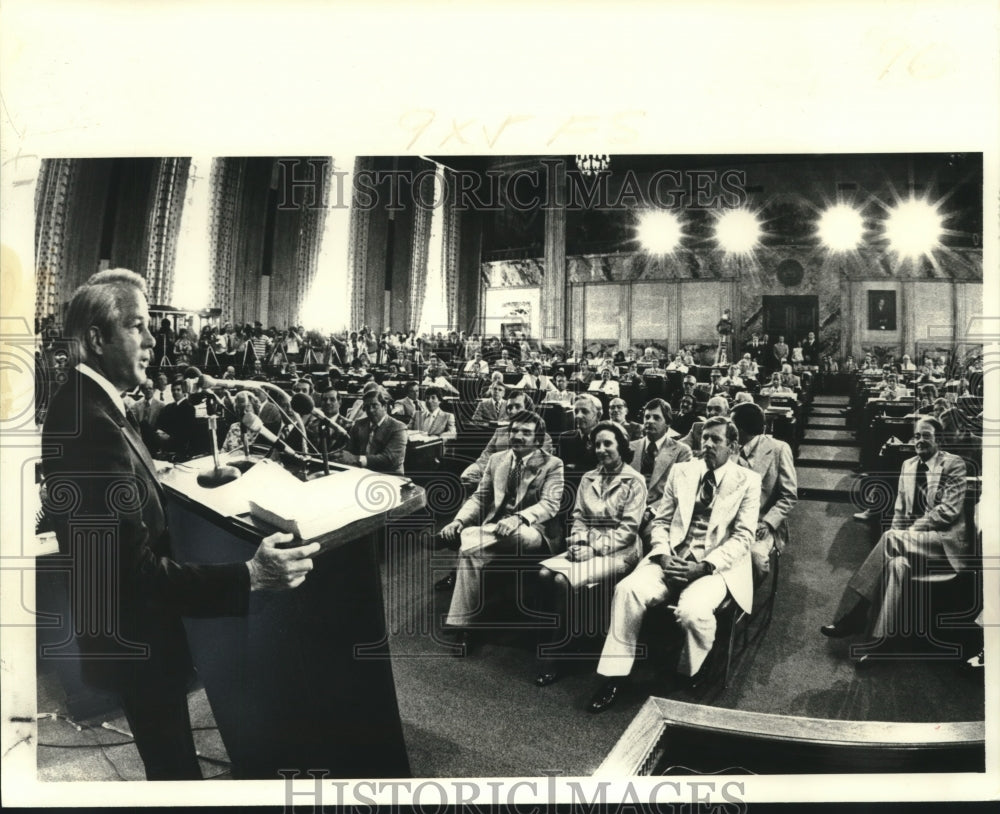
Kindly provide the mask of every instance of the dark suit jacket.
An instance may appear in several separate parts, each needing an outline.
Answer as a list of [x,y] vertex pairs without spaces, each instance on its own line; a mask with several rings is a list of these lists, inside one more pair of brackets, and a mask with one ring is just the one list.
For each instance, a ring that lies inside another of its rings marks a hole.
[[558,438],[558,444],[559,456],[563,461],[566,467],[571,467],[573,471],[580,473],[589,471],[597,466],[597,460],[593,449],[587,437],[580,435],[575,429],[562,433]]
[[[665,436],[658,443],[657,453],[651,475],[646,479],[647,491],[647,504],[651,506],[661,499],[665,483],[673,464],[691,460],[693,451],[685,444]],[[633,440],[630,445],[633,452],[632,466],[636,471],[640,471],[643,453],[646,446],[646,439]]]
[[67,381],[52,399],[43,430],[43,446],[54,451],[43,458],[47,494],[45,509],[54,526],[62,555],[67,555],[75,576],[87,574],[85,580],[70,578],[70,605],[83,661],[82,672],[87,681],[105,689],[154,688],[161,682],[186,678],[191,666],[181,616],[241,615],[247,611],[250,580],[245,563],[190,566],[172,561],[163,492],[155,476],[154,466],[139,436],[105,392],[90,378],[71,370]]
[[357,422],[351,429],[348,444],[348,451],[358,456],[367,456],[367,468],[371,470],[403,474],[407,440],[406,426],[402,423],[388,415],[375,432],[369,452],[368,443],[371,432],[371,424],[368,418]]
[[174,453],[182,457],[189,453],[194,437],[196,426],[195,409],[190,400],[186,398],[181,402],[172,402],[164,406],[159,415],[157,428],[170,435],[170,441],[163,445],[165,451]]

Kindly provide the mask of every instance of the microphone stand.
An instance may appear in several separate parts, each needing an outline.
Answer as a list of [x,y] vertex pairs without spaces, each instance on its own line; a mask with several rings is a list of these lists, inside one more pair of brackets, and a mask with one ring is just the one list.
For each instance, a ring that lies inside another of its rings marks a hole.
[[214,466],[211,470],[207,470],[197,475],[197,483],[201,486],[207,488],[214,488],[236,480],[242,474],[239,470],[231,466],[220,466],[217,440],[216,436],[217,418],[213,411],[209,413],[208,420],[208,428],[210,433]]
[[254,466],[256,462],[250,459],[250,444],[247,435],[247,429],[241,422],[241,443],[244,459],[235,461],[231,461],[230,465],[242,473],[244,473]]
[[327,423],[323,422],[320,426],[319,431],[324,476],[330,476],[328,440],[331,429]]

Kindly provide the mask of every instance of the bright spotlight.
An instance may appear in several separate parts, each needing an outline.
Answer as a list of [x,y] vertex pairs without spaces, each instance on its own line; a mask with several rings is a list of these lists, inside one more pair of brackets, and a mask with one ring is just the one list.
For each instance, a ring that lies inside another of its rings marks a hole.
[[642,214],[638,227],[638,237],[644,249],[648,252],[654,254],[668,254],[674,251],[680,244],[683,235],[680,221],[672,212],[661,210],[652,210]]
[[911,199],[900,203],[890,212],[885,224],[885,235],[892,249],[902,257],[916,258],[929,253],[938,245],[943,232],[943,218],[935,207],[922,200]]
[[748,254],[757,246],[761,233],[761,225],[755,214],[745,209],[738,209],[725,212],[718,219],[716,226],[716,239],[726,252]]
[[843,204],[839,204],[830,207],[822,214],[818,227],[820,238],[827,247],[835,251],[849,251],[857,248],[862,240],[864,228],[861,213],[850,206]]

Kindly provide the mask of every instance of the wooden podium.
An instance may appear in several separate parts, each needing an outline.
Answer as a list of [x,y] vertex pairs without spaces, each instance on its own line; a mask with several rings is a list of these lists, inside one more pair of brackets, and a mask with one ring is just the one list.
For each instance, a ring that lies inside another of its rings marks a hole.
[[[184,619],[193,660],[203,682],[237,779],[280,779],[280,770],[326,772],[328,777],[399,778],[410,776],[392,673],[376,547],[392,519],[412,513],[425,505],[424,491],[417,487],[401,489],[406,479],[338,465],[319,487],[342,503],[345,490],[369,489],[370,512],[316,539],[323,545],[305,582],[295,590],[251,592],[247,617]],[[197,484],[198,470],[211,467],[211,457],[171,473],[166,482],[171,536],[177,559],[195,563],[229,562],[250,559],[261,538],[275,530],[244,514],[222,514],[215,489],[204,489]],[[318,484],[309,482],[314,498]]]

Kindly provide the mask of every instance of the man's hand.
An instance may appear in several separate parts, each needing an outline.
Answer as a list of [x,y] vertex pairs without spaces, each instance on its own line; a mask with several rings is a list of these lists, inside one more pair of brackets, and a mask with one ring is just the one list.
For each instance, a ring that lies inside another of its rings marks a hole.
[[289,533],[275,533],[263,539],[252,559],[246,562],[250,574],[251,590],[278,590],[297,587],[304,581],[307,574],[313,567],[312,558],[320,549],[319,542],[288,549],[276,548],[277,544],[291,542],[295,537]]
[[522,525],[520,517],[514,515],[502,519],[496,523],[495,532],[498,536],[507,537],[512,536]]
[[771,527],[764,521],[760,521],[757,526],[756,533],[756,539],[759,540],[765,539],[773,534]]
[[690,582],[703,575],[703,570],[699,563],[687,560],[681,557],[675,555],[661,556],[658,560],[666,578],[679,581]]
[[359,457],[346,450],[342,450],[336,454],[337,460],[341,463],[352,466],[359,466]]
[[455,542],[458,538],[462,530],[462,524],[458,521],[454,521],[444,526],[439,533],[441,538],[445,541],[451,543]]
[[579,544],[573,544],[567,550],[567,558],[571,561],[580,562],[588,560],[595,556],[595,552],[590,546]]

